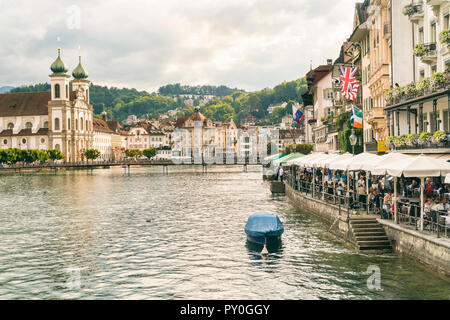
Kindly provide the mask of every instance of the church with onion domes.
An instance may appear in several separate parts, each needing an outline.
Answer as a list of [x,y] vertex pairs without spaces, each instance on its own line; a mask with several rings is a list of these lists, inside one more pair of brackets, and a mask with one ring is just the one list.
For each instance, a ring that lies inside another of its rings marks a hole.
[[[61,56],[61,50],[58,48],[58,56],[49,68],[53,74],[49,74],[51,87],[50,92],[0,93],[0,148],[37,149],[45,150],[52,149],[58,149],[64,154],[66,161],[79,161],[83,159],[84,150],[95,148],[98,141],[102,142],[101,150],[102,158],[110,160],[113,156],[112,146],[105,146],[105,135],[119,134],[113,131],[117,127],[117,123],[100,119],[94,119],[93,108],[90,101],[88,73],[82,65],[81,55],[78,60],[78,64],[72,72],[72,76],[68,74],[69,69]],[[96,138],[96,134],[101,136]]]

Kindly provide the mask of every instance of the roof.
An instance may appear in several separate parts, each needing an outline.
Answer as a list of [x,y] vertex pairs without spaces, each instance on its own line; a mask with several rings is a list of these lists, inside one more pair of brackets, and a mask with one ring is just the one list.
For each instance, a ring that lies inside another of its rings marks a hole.
[[17,134],[13,134],[13,130],[11,129],[7,129],[0,132],[0,137],[17,136],[43,136],[48,135],[49,128],[40,128],[36,133],[32,133],[32,129],[23,129],[19,132]]
[[113,132],[109,127],[106,121],[99,119],[94,118],[93,121],[93,127],[94,131],[109,133],[113,133]]
[[[51,95],[50,90],[46,92],[40,92],[10,93],[0,94],[0,117],[25,116],[48,115],[48,103],[51,99]],[[70,94],[70,99],[71,101],[75,100],[75,93],[73,90]]]
[[315,85],[323,78],[329,74],[332,70],[333,65],[321,65],[314,69],[310,71],[306,74],[306,78],[307,78],[309,92],[311,93],[311,88]]

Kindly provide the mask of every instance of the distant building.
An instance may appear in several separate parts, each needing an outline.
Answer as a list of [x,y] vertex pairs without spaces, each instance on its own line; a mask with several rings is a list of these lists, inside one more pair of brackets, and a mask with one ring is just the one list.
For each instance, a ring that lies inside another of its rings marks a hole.
[[282,102],[284,103],[273,104],[269,106],[267,110],[269,114],[272,114],[273,110],[280,107],[285,108],[287,106],[287,102]]

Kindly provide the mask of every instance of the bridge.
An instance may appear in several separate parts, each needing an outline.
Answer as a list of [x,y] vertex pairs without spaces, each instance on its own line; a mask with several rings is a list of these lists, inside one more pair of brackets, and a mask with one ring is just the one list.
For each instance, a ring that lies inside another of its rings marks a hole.
[[60,162],[62,161],[43,163],[19,163],[0,166],[0,172],[19,172],[33,170],[39,170],[43,169],[56,171],[61,169],[74,170],[92,170],[101,168],[106,169],[113,167],[120,167],[124,168],[126,172],[130,173],[132,166],[140,167],[141,166],[161,166],[164,173],[168,174],[169,168],[171,166],[200,166],[203,168],[203,172],[206,173],[208,166],[230,166],[243,165],[243,172],[248,172],[248,165],[261,165],[264,163],[259,159],[255,159],[243,158],[237,159],[235,157],[234,161],[224,160],[223,163],[209,162],[202,161],[198,163],[194,161],[188,160],[174,162],[170,160],[142,160],[128,159],[120,161],[90,161],[68,162]]

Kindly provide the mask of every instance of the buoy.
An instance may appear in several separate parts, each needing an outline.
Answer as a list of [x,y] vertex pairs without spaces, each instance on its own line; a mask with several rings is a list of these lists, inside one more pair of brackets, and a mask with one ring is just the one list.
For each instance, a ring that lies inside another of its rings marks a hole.
[[153,221],[151,219],[147,219],[146,222],[149,223]]

